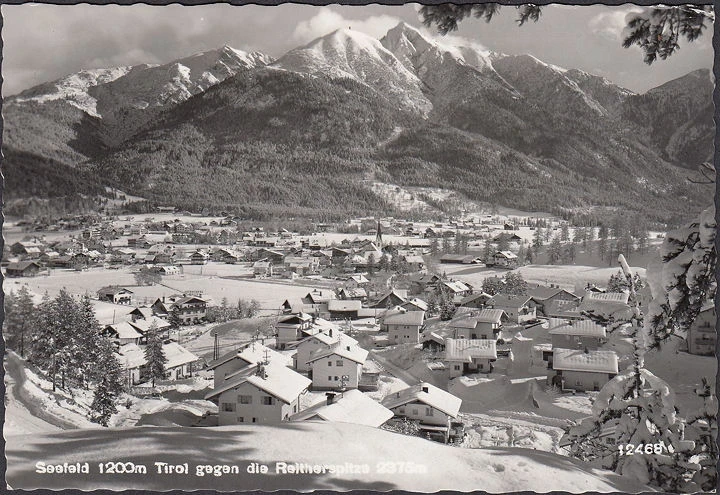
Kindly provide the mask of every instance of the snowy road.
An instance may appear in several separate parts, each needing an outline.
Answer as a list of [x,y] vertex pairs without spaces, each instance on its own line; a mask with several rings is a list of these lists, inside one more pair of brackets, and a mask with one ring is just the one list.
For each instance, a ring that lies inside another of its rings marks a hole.
[[23,372],[23,364],[14,353],[8,353],[5,362],[5,384],[6,388],[5,401],[5,422],[4,429],[5,437],[16,435],[54,432],[64,429],[38,417],[38,405],[26,400],[20,390],[25,382],[25,376]]

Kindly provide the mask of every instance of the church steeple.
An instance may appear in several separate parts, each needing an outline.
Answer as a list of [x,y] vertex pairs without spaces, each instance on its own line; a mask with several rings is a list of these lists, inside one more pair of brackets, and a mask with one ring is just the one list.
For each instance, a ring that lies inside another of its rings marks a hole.
[[381,224],[379,220],[377,222],[377,229],[375,242],[376,246],[378,249],[382,249],[383,247]]

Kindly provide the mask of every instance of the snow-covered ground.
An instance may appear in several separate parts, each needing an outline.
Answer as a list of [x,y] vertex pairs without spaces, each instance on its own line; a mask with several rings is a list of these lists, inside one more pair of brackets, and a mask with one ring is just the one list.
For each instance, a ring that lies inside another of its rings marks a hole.
[[[369,427],[340,423],[305,422],[268,426],[253,425],[211,428],[176,428],[168,427],[88,430],[9,437],[7,444],[7,483],[15,489],[54,488],[94,489],[99,488],[161,490],[177,489],[260,490],[294,489],[299,491],[322,490],[346,491],[355,489],[376,491],[401,490],[432,492],[447,489],[466,491],[482,490],[493,493],[527,490],[543,493],[558,490],[574,493],[593,491],[637,493],[648,489],[633,480],[605,471],[588,468],[583,463],[551,453],[522,448],[463,449]],[[328,465],[367,465],[367,473],[276,474],[276,462]],[[53,475],[35,473],[35,463],[40,460],[52,464],[90,462],[90,473],[81,475]],[[146,466],[148,474],[100,475],[97,462],[122,461]],[[239,474],[197,476],[197,465],[238,465]],[[154,462],[177,464],[188,463],[189,474],[170,475],[157,474]],[[252,462],[268,465],[269,474],[247,474],[247,467]],[[68,448],[70,443],[83,447]]]

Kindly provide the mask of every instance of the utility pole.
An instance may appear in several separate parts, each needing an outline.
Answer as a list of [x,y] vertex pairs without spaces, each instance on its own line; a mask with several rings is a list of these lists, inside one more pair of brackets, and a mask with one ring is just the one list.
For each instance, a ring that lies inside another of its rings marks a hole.
[[213,360],[217,360],[219,357],[219,336],[217,332],[218,331],[214,331],[214,343]]

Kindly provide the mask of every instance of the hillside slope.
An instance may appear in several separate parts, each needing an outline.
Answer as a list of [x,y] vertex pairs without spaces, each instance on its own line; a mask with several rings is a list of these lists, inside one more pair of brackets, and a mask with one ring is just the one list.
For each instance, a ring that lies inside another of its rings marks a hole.
[[[7,481],[14,489],[53,488],[91,489],[95,488],[165,490],[175,489],[264,490],[291,489],[304,492],[317,489],[341,491],[357,490],[434,492],[445,489],[472,491],[479,489],[492,493],[511,492],[525,490],[543,493],[555,490],[577,493],[590,491],[635,493],[648,490],[643,486],[609,472],[590,469],[578,461],[546,452],[515,448],[500,448],[476,450],[462,449],[372,428],[350,424],[305,422],[272,426],[246,426],[211,428],[149,428],[82,430],[7,438]],[[351,464],[368,466],[368,474],[275,474],[275,462],[339,465]],[[35,462],[41,459],[48,463],[90,462],[90,475],[52,475],[35,473]],[[105,461],[128,461],[148,466],[148,474],[99,475],[97,463]],[[241,474],[196,477],[196,465],[238,465]],[[154,466],[155,461],[176,464],[189,463],[189,475],[158,475]],[[271,473],[264,475],[248,474],[246,470],[251,461],[268,465]],[[402,464],[410,472],[398,472]]]

